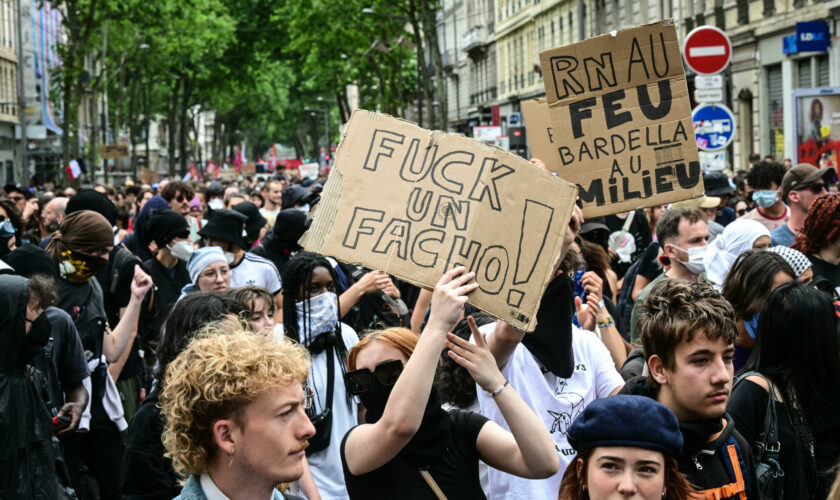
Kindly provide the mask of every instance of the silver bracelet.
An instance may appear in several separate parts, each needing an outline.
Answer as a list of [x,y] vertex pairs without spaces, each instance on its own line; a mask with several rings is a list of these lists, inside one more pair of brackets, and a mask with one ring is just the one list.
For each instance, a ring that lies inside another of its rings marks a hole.
[[504,384],[500,387],[491,393],[490,392],[491,397],[495,397],[499,394],[509,385],[509,381],[506,380]]

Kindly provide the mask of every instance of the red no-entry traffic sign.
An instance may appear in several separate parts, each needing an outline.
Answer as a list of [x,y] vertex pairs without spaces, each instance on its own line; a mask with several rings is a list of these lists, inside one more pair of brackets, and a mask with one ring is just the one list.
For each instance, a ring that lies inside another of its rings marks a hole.
[[720,72],[728,65],[732,52],[732,47],[728,36],[719,28],[712,26],[701,26],[694,29],[686,36],[683,48],[683,55],[686,65],[695,72],[702,75],[712,75]]

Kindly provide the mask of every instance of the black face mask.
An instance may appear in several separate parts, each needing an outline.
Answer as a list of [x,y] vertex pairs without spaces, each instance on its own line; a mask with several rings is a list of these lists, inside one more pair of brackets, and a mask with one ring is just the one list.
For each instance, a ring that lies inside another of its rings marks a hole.
[[28,336],[28,341],[29,345],[37,347],[42,347],[46,345],[49,339],[51,331],[51,324],[45,313],[43,313],[32,322]]
[[374,378],[371,383],[367,391],[358,396],[361,402],[365,407],[366,411],[364,420],[368,423],[375,423],[381,418],[383,413],[393,386],[388,386],[382,385],[379,381]]
[[573,282],[565,273],[561,273],[548,284],[537,313],[537,325],[534,332],[525,334],[522,343],[546,369],[561,378],[568,378],[572,376],[574,369],[574,357],[572,349],[572,316],[574,311],[573,298]]

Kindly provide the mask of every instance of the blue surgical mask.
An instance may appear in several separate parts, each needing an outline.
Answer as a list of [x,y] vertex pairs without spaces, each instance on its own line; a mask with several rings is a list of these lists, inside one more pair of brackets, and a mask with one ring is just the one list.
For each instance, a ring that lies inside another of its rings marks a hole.
[[752,339],[756,339],[756,333],[758,325],[759,317],[760,313],[756,312],[753,316],[749,321],[744,321],[745,328],[748,334]]
[[753,193],[752,198],[761,208],[767,208],[773,205],[777,200],[777,191],[773,190],[758,190]]

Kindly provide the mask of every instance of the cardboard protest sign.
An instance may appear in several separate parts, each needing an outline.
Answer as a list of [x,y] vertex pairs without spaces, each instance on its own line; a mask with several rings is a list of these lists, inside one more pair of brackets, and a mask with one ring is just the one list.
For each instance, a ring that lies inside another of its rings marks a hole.
[[432,288],[445,271],[460,264],[475,272],[480,288],[470,295],[471,304],[525,331],[534,330],[539,302],[560,256],[563,238],[573,210],[576,187],[514,155],[460,135],[423,129],[411,123],[381,114],[359,110],[353,113],[336,154],[335,164],[325,186],[313,224],[300,242],[305,249],[384,271],[422,287]]
[[539,142],[548,140],[554,155],[542,159],[563,178],[578,185],[585,216],[603,215],[693,198],[704,194],[704,189],[691,116],[691,109],[678,41],[672,19],[596,37],[539,53],[546,91],[550,130],[535,130],[530,116],[526,113],[526,125],[532,148]]

